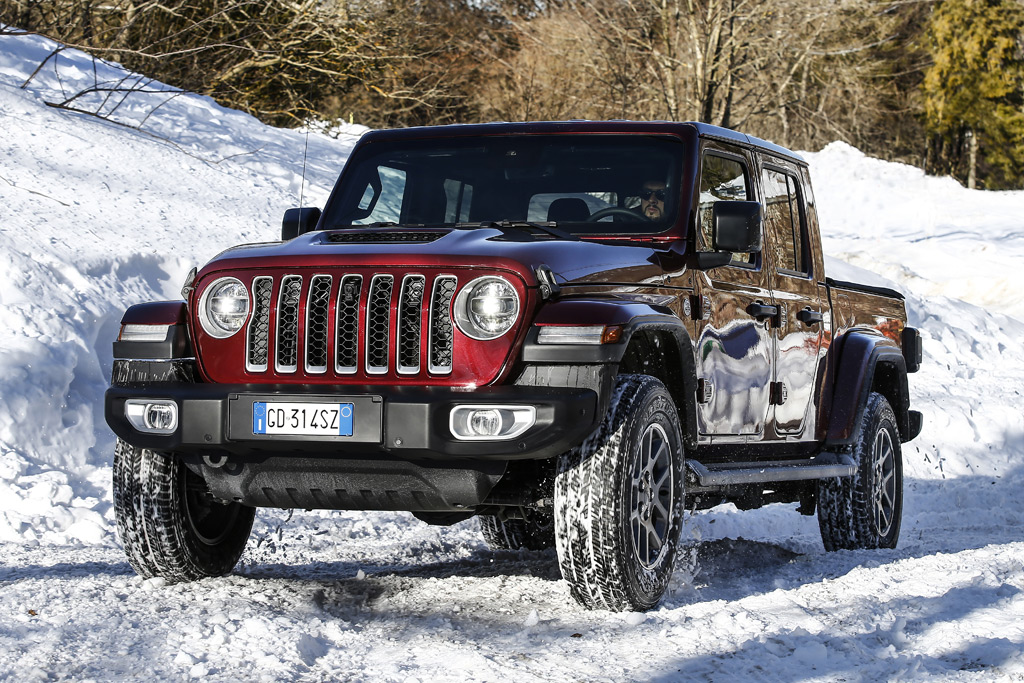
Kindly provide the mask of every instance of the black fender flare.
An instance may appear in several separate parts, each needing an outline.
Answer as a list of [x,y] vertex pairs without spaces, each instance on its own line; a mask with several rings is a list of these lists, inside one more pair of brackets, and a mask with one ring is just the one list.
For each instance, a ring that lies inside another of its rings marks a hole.
[[113,344],[113,358],[118,359],[131,359],[150,360],[190,358],[194,356],[188,332],[188,315],[186,302],[180,301],[153,302],[134,305],[128,308],[122,317],[121,323],[122,329],[126,325],[142,325],[167,326],[166,337],[160,341],[124,341],[119,338]]
[[854,330],[847,332],[832,345],[837,348],[830,398],[825,448],[851,445],[860,438],[860,420],[871,392],[876,389],[886,397],[895,413],[902,441],[909,441],[920,432],[920,419],[911,416],[906,361],[902,350],[889,339],[875,330]]
[[[668,307],[636,300],[597,297],[589,298],[555,299],[545,304],[538,313],[527,333],[521,353],[521,361],[527,365],[595,365],[614,366],[617,375],[617,367],[623,360],[632,341],[638,334],[653,333],[670,338],[673,342],[671,349],[678,358],[678,368],[664,368],[674,380],[665,383],[673,396],[684,425],[684,440],[688,448],[695,448],[697,438],[696,401],[697,382],[694,345],[686,323]],[[595,326],[616,327],[620,329],[617,341],[603,344],[542,344],[537,341],[542,326]]]

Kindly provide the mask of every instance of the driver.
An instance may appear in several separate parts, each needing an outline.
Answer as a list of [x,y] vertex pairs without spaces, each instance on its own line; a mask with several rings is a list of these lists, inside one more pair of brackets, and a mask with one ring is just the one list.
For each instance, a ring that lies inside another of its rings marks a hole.
[[665,182],[654,180],[644,182],[640,193],[641,203],[639,208],[641,215],[650,220],[654,221],[663,218],[665,210],[666,184]]

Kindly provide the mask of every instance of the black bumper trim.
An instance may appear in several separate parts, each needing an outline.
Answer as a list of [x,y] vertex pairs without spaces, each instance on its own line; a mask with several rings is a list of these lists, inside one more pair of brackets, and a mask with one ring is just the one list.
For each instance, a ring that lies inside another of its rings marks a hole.
[[[170,382],[144,382],[112,386],[105,394],[105,417],[115,435],[137,447],[166,452],[231,457],[240,460],[258,461],[272,456],[309,454],[374,457],[383,453],[406,460],[467,458],[477,460],[545,459],[559,455],[582,442],[594,430],[597,420],[597,395],[592,389],[552,387],[506,386],[462,390],[443,387],[403,388],[380,386],[261,385],[232,385]],[[252,434],[252,400],[305,401],[316,399],[356,402],[356,421],[352,437],[261,436]],[[451,407],[462,404],[519,404],[537,407],[537,423],[522,435],[511,441],[458,441],[449,433],[448,420]],[[145,434],[135,430],[125,418],[125,401],[130,398],[158,398],[176,401],[179,409],[179,428],[170,435]]]

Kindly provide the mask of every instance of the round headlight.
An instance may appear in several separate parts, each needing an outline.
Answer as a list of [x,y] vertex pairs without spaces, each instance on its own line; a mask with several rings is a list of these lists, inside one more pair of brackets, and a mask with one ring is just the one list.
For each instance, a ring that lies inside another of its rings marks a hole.
[[461,290],[456,299],[454,309],[454,318],[460,330],[469,337],[478,340],[490,340],[501,336],[513,327],[519,312],[519,297],[514,287],[505,278],[494,276],[485,276],[472,281]]
[[249,312],[249,294],[244,284],[237,279],[228,277],[219,279],[207,287],[202,296],[199,307],[199,319],[204,330],[210,335],[216,338],[226,338],[236,333],[243,327]]

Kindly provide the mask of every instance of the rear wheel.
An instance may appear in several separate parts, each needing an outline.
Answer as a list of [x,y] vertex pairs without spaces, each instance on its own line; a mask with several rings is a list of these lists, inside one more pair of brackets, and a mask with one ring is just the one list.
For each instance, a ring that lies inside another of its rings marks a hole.
[[555,544],[553,515],[547,511],[527,509],[523,511],[525,519],[507,519],[503,521],[496,515],[478,515],[478,524],[482,534],[489,547],[498,550],[506,549],[511,550],[525,549],[530,550],[543,550],[551,547]]
[[143,577],[161,577],[173,582],[194,580],[228,573],[236,564],[243,551],[253,524],[255,509],[238,503],[222,503],[211,496],[204,480],[173,456],[134,447],[118,439],[114,459],[113,497],[118,532],[131,566]]
[[902,459],[900,439],[894,412],[885,397],[877,393],[871,393],[861,421],[860,435],[851,452],[857,469],[852,477],[821,480],[818,484],[818,517],[822,540],[826,550],[896,548],[900,531],[903,505]]
[[555,490],[556,545],[561,569],[575,599],[589,609],[644,610],[654,607],[667,589],[673,570],[683,511],[683,449],[679,419],[674,403],[663,383],[648,375],[624,375],[618,379],[607,416],[600,427],[582,446],[559,458]]

